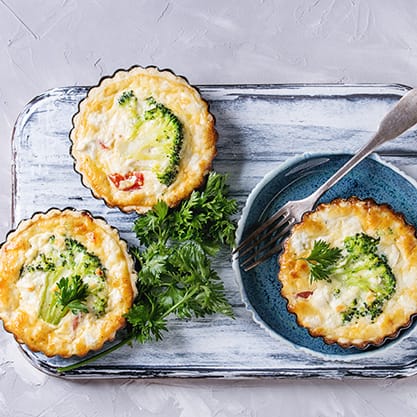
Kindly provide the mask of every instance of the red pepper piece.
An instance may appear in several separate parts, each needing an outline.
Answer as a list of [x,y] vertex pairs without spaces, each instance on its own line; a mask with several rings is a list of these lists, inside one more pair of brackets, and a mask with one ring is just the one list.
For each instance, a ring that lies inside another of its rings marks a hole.
[[105,150],[109,150],[111,148],[105,144],[105,143],[100,140],[98,142],[101,148]]
[[309,297],[313,294],[313,291],[305,291],[297,293],[297,297],[305,298],[305,299]]
[[124,191],[129,191],[139,189],[144,185],[144,175],[140,172],[132,171],[134,172],[129,172],[125,174],[116,173],[108,175],[109,178],[112,182],[119,190]]

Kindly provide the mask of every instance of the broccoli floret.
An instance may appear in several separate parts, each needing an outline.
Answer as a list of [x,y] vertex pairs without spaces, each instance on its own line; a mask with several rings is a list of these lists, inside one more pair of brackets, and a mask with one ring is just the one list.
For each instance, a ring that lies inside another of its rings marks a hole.
[[391,268],[385,256],[378,253],[378,248],[379,238],[374,238],[364,233],[359,233],[345,239],[344,244],[347,254],[343,265],[344,281],[344,285],[355,286],[359,288],[363,293],[368,295],[370,301],[355,299],[353,303],[347,309],[342,315],[343,321],[348,322],[355,318],[368,316],[373,320],[382,313],[386,301],[390,299],[394,293],[396,288],[396,280]]
[[86,248],[80,243],[74,239],[70,238],[65,238],[65,245],[66,251],[64,254],[65,259],[70,262],[70,266],[73,270],[73,274],[82,276],[93,275],[103,269],[102,264],[100,260],[95,254],[88,252]]
[[137,132],[141,124],[141,122],[138,111],[138,100],[133,91],[129,90],[130,91],[124,91],[121,95],[118,100],[118,104],[129,112],[131,118],[134,120],[133,131],[132,135]]
[[133,104],[131,103],[136,104],[137,100],[132,90],[130,90],[122,93],[118,100],[118,104],[122,106],[130,105]]
[[[129,109],[132,120],[132,131],[128,139],[138,141],[135,151],[129,155],[131,158],[139,160],[146,159],[151,166],[161,184],[168,186],[175,180],[178,170],[183,139],[183,127],[181,122],[173,112],[162,104],[156,101],[153,97],[149,97],[144,101],[142,114],[139,112],[138,101],[133,91],[125,91],[120,97],[118,101],[119,105]],[[146,136],[140,134],[142,129],[146,132]]]
[[[66,238],[57,245],[55,238],[49,241],[50,245],[45,253],[39,253],[33,261],[22,268],[21,277],[27,274],[33,274],[42,273],[44,280],[39,309],[39,317],[51,324],[57,325],[65,315],[71,311],[74,314],[92,312],[98,316],[104,313],[104,309],[107,304],[106,272],[97,256],[87,251],[86,247],[76,240],[71,238]],[[100,292],[94,287],[101,287]]]
[[364,233],[358,233],[354,235],[349,237],[344,240],[344,245],[351,258],[363,256],[361,255],[365,254],[375,254],[377,251],[380,238],[374,238]]
[[22,268],[21,273],[40,271],[47,272],[54,271],[56,266],[52,258],[47,256],[43,253],[40,253],[32,264],[26,265]]
[[162,170],[157,175],[160,182],[168,186],[174,181],[177,174],[180,160],[180,154],[183,138],[183,132],[182,125],[178,118],[173,113],[173,112],[160,103],[158,103],[151,97],[146,100],[150,108],[145,112],[144,117],[145,120],[156,122],[155,131],[156,135],[155,140],[161,148],[166,156],[164,161],[162,161],[161,166]]

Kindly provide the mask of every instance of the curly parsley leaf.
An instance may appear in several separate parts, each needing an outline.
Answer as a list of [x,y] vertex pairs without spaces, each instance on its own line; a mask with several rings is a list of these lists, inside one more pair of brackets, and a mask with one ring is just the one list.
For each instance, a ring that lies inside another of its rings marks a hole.
[[211,264],[211,257],[215,255],[223,244],[232,246],[234,242],[236,223],[231,218],[237,211],[237,201],[228,198],[227,193],[226,176],[212,172],[208,176],[206,184],[202,189],[193,191],[189,198],[182,201],[176,208],[169,208],[162,200],[149,212],[135,221],[134,230],[144,249],[135,248],[132,252],[138,262],[139,267],[138,278],[138,290],[139,294],[134,306],[126,317],[132,328],[133,337],[142,343],[153,338],[158,339],[166,328],[167,317],[172,314],[181,319],[186,319],[218,313],[233,316],[233,312],[225,296],[223,283]]
[[193,191],[189,198],[181,202],[178,207],[171,209],[162,201],[158,202],[154,208],[144,216],[140,217],[135,221],[134,230],[142,245],[148,246],[156,241],[165,245],[168,240],[181,242],[189,240],[198,242],[209,255],[215,255],[222,245],[232,246],[235,238],[236,222],[230,219],[237,211],[237,202],[227,197],[228,187],[226,183],[226,176],[211,171],[204,188]]
[[88,312],[88,309],[84,301],[87,299],[88,293],[89,288],[87,283],[84,283],[79,275],[75,275],[70,277],[71,278],[65,277],[61,278],[57,285],[58,289],[56,290],[56,294],[58,302],[63,308],[67,308],[73,312],[73,314],[77,314],[79,312]]
[[153,209],[136,220],[133,229],[140,243],[140,247],[131,247],[131,253],[136,261],[138,273],[137,289],[139,294],[127,315],[128,331],[126,338],[117,344],[93,357],[69,366],[60,368],[60,372],[69,371],[108,353],[133,340],[143,343],[153,340],[161,340],[164,332],[168,330],[168,317],[173,315],[179,319],[189,319],[218,313],[233,317],[233,311],[225,295],[225,289],[222,281],[212,266],[212,257],[217,254],[222,245],[233,246],[235,236],[236,224],[232,217],[237,211],[237,203],[227,196],[226,176],[211,172],[208,176],[206,184],[202,189],[194,191],[188,199],[182,201],[176,208],[170,208],[162,201],[158,202]]
[[313,248],[310,254],[307,258],[301,258],[308,262],[310,269],[310,281],[318,280],[322,280],[329,281],[331,273],[333,272],[336,267],[337,262],[339,261],[342,256],[342,250],[339,248],[332,248],[328,243],[323,240],[315,240]]

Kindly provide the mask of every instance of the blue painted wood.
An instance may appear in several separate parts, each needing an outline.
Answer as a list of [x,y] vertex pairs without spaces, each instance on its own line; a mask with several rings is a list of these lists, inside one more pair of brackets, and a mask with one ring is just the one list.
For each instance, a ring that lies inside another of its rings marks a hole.
[[[387,110],[408,88],[400,85],[248,85],[200,86],[201,93],[209,101],[211,110],[215,116],[219,135],[218,152],[214,167],[219,172],[228,172],[231,192],[242,208],[249,193],[264,176],[288,158],[306,152],[352,152],[368,139]],[[231,266],[230,254],[223,252],[215,265],[225,283],[227,295],[235,311],[236,320],[220,316],[188,321],[170,320],[169,330],[162,342],[127,346],[83,368],[64,375],[71,378],[178,377],[248,378],[253,377],[395,377],[416,374],[417,336],[413,330],[400,346],[395,345],[388,350],[382,349],[369,358],[336,361],[295,348],[284,340],[273,338],[253,321],[251,314],[245,309]],[[13,218],[14,224],[38,211],[45,211],[51,207],[71,207],[90,210],[93,214],[105,217],[108,222],[119,229],[123,238],[132,244],[137,244],[131,228],[136,215],[122,213],[116,209],[110,209],[100,200],[93,198],[89,190],[81,184],[80,177],[73,169],[73,162],[69,154],[71,121],[80,100],[86,95],[87,87],[70,87],[53,89],[36,98],[26,106],[17,120],[13,136]],[[415,145],[416,132],[412,130],[402,137],[382,147],[379,153],[381,157],[417,179],[417,153]],[[36,355],[23,346],[23,351],[32,364],[45,372],[56,375],[56,367],[72,361]]]

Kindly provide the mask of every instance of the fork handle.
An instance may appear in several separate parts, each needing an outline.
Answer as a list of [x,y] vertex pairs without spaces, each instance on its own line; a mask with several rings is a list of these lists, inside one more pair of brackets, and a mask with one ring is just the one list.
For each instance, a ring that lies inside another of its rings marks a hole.
[[409,90],[388,113],[382,120],[377,131],[370,141],[366,144],[334,174],[321,186],[312,194],[312,200],[320,198],[325,192],[333,186],[348,173],[374,150],[380,145],[397,137],[417,123],[417,88]]

